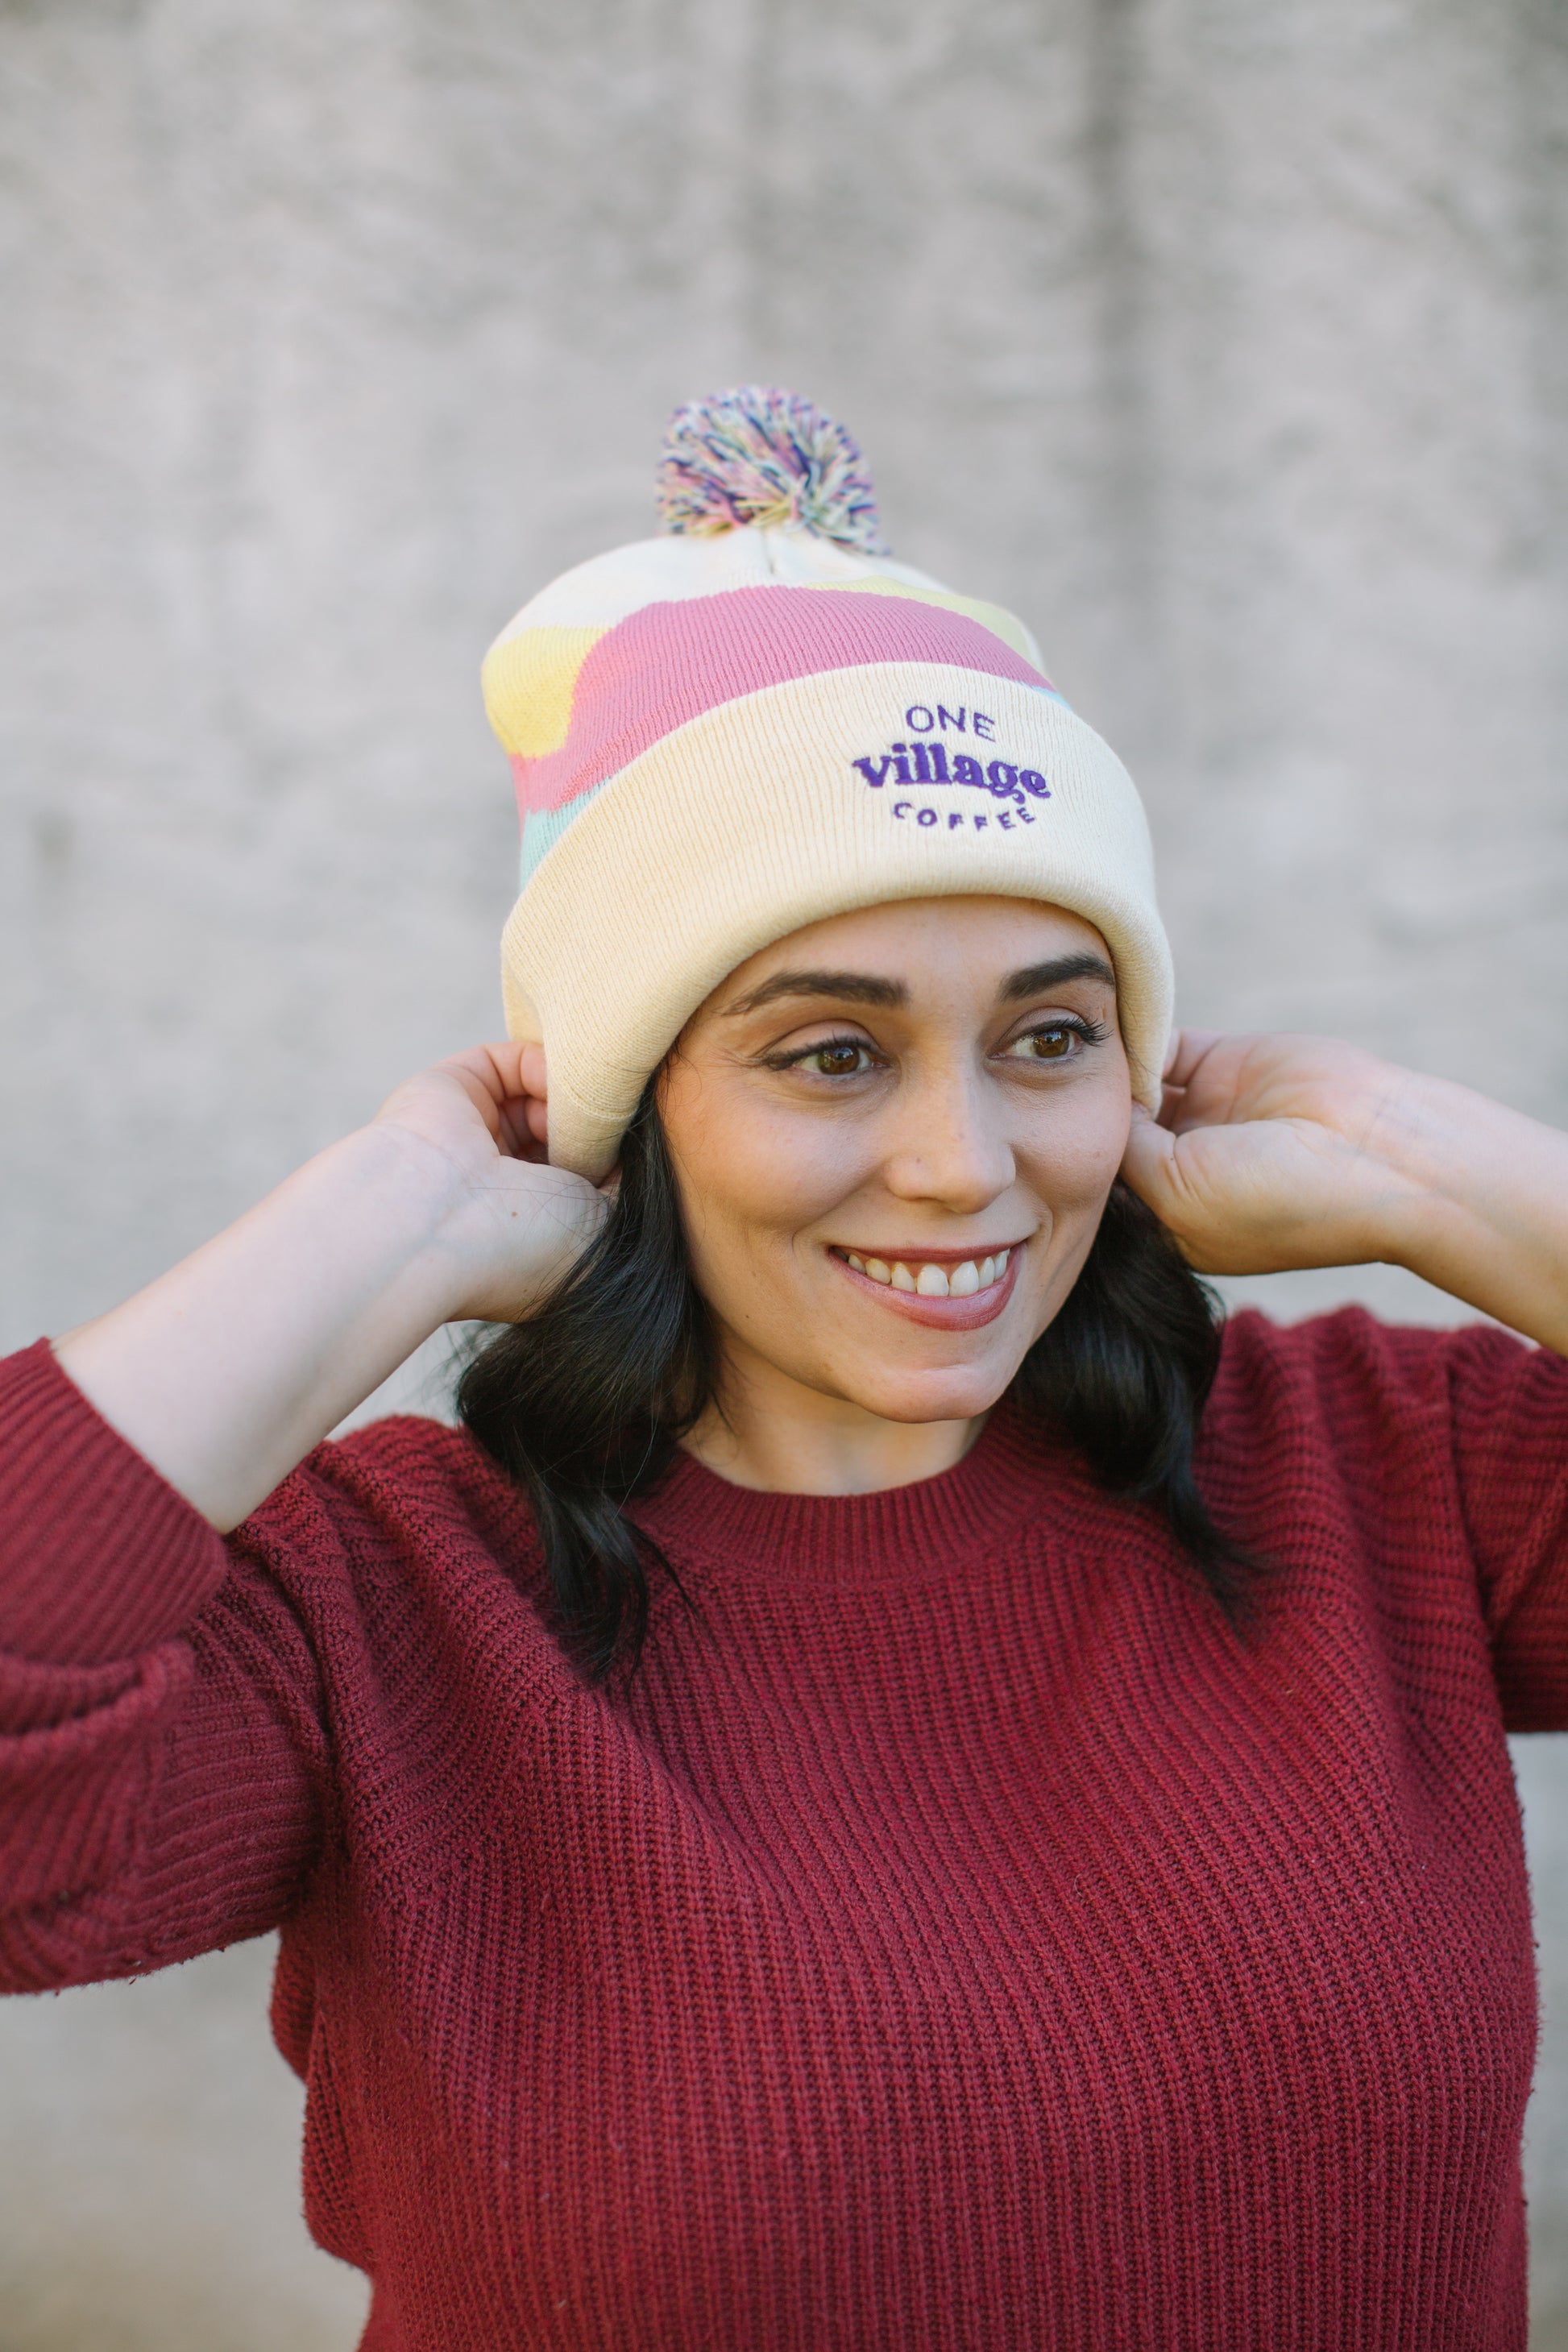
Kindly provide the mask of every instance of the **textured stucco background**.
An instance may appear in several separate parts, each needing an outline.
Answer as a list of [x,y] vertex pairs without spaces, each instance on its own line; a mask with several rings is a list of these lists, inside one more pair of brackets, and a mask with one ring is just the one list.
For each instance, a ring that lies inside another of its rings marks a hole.
[[[1568,19],[1559,0],[0,0],[0,1342],[59,1329],[147,1277],[371,1108],[401,1073],[497,1025],[494,938],[510,896],[513,831],[504,768],[482,725],[475,669],[489,635],[552,570],[648,528],[647,482],[662,413],[689,394],[752,375],[795,383],[847,418],[868,448],[899,552],[1030,616],[1068,696],[1122,749],[1148,793],[1188,1020],[1333,1028],[1568,1125]],[[0,2352],[329,2352],[355,2339],[359,2283],[309,2247],[297,2217],[297,2095],[264,2038],[265,1948],[248,1948],[155,1979],[0,2011]],[[1556,1742],[1521,1744],[1549,2023],[1531,2145],[1538,2352],[1568,2345],[1568,1769]],[[1360,1294],[1394,1314],[1457,1311],[1400,1276],[1373,1270],[1273,1286],[1279,1312]]]

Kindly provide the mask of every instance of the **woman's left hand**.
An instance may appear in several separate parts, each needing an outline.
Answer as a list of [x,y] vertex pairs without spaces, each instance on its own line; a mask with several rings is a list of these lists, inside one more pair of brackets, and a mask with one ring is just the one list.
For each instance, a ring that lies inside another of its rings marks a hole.
[[1204,1273],[1230,1275],[1361,1262],[1386,1255],[1391,1234],[1421,1190],[1400,1163],[1408,1145],[1416,1079],[1368,1052],[1329,1039],[1292,1034],[1224,1034],[1191,1030],[1178,1033],[1167,1065],[1160,1118],[1137,1105],[1122,1173],[1173,1234],[1190,1263]]
[[1451,1082],[1413,1074],[1359,1048],[1319,1037],[1288,1034],[1226,1035],[1188,1030],[1178,1034],[1167,1067],[1160,1118],[1136,1108],[1121,1174],[1173,1234],[1185,1258],[1203,1274],[1237,1275],[1379,1261],[1403,1265],[1453,1296],[1561,1352],[1568,1353],[1568,1136]]

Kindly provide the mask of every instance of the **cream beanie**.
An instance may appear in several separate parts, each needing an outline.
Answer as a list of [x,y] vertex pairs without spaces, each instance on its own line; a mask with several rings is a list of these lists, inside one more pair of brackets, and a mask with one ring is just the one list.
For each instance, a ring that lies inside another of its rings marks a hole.
[[608,1171],[642,1088],[693,1012],[730,971],[763,947],[818,919],[879,902],[950,895],[1009,895],[1062,906],[1097,925],[1111,950],[1135,1093],[1156,1108],[1173,1000],[1169,951],[1155,902],[1151,840],[1137,793],[1119,760],[1049,685],[1030,634],[1002,608],[956,594],[880,550],[869,485],[850,436],[803,398],[749,386],[676,412],[659,471],[664,536],[618,549],[566,572],[528,603],[491,646],[482,669],[486,709],[513,768],[522,824],[521,888],[502,937],[503,992],[510,1034],[543,1043],[549,1063],[551,1159],[597,1181]]

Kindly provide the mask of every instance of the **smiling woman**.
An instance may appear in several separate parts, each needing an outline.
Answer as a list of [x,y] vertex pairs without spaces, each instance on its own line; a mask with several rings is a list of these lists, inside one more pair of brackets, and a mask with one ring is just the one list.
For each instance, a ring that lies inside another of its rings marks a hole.
[[[276,2032],[308,2085],[306,2197],[315,2234],[373,2280],[366,2352],[1205,2352],[1341,2347],[1516,2352],[1525,2335],[1519,2138],[1534,2043],[1534,1954],[1506,1731],[1568,1723],[1568,1142],[1495,1105],[1326,1040],[1177,1034],[1143,813],[1121,764],[1052,688],[1020,624],[885,558],[854,445],[805,402],[753,388],[678,416],[664,466],[668,533],[553,582],[497,640],[484,675],[523,813],[522,884],[502,947],[509,1037],[426,1070],[230,1230],[120,1307],[0,1367],[0,1969],[14,1990],[132,1974],[280,1926]],[[1219,1327],[1199,1275],[1396,1261],[1517,1330],[1388,1331],[1352,1313],[1280,1330],[1253,1315]],[[463,1318],[499,1326],[468,1369],[457,1429],[405,1418],[321,1441],[433,1329]]]
[[677,1442],[730,1482],[767,1491],[833,1495],[882,1490],[940,1475],[968,1453],[996,1401],[1013,1391],[1042,1422],[1068,1427],[1111,1489],[1158,1505],[1228,1612],[1242,1611],[1244,1552],[1216,1530],[1191,1475],[1197,1420],[1219,1357],[1208,1298],[1161,1227],[1127,1194],[1104,1215],[1127,1142],[1132,1104],[1109,950],[1093,927],[1061,909],[1007,899],[970,898],[885,904],[810,926],[751,957],[693,1013],[633,1113],[609,1220],[548,1307],[489,1343],[465,1377],[459,1401],[468,1426],[533,1495],[566,1639],[592,1674],[639,1654],[647,1619],[647,1541],[621,1508],[665,1476]]

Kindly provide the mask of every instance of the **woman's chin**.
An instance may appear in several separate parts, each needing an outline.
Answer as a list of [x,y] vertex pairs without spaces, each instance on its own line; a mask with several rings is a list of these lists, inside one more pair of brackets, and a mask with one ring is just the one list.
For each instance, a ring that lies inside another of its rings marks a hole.
[[969,1421],[990,1410],[1005,1392],[1017,1369],[1015,1362],[970,1367],[947,1367],[916,1373],[882,1367],[840,1382],[840,1392],[847,1401],[883,1420],[910,1424]]

